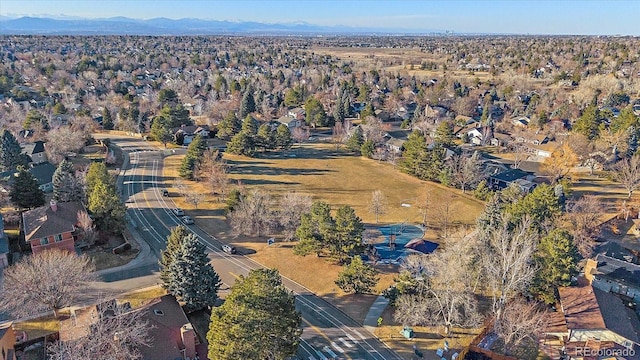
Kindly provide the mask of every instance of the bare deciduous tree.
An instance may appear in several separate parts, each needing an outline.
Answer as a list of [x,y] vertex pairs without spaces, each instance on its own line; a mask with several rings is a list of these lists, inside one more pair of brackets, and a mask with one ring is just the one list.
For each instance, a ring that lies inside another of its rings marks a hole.
[[517,169],[521,166],[523,161],[524,161],[529,157],[530,153],[528,152],[528,148],[523,144],[522,143],[514,142],[514,143],[510,145],[510,150],[513,154],[513,167]]
[[239,203],[229,215],[232,228],[235,234],[254,235],[259,236],[273,229],[274,225],[273,206],[271,196],[266,192],[259,190],[253,190],[247,197],[242,197]]
[[85,256],[79,256],[69,252],[55,249],[44,251],[22,259],[23,260],[4,270],[4,287],[0,295],[0,303],[1,307],[8,310],[17,316],[35,315],[44,311],[53,311],[57,318],[61,309],[72,304],[86,290],[88,283],[96,279],[92,273],[95,268],[90,259]]
[[385,214],[387,209],[387,202],[386,197],[381,190],[375,190],[372,194],[371,200],[369,204],[369,209],[370,213],[374,214],[376,218],[376,223],[380,222],[379,221],[379,216]]
[[628,192],[628,198],[631,198],[633,192],[640,184],[640,155],[635,155],[628,159],[623,159],[618,162],[614,167],[612,174],[614,180],[620,182]]
[[95,225],[93,224],[93,220],[86,211],[82,210],[78,210],[77,214],[77,218],[79,226],[82,231],[82,240],[89,245],[93,245],[96,238]]
[[348,137],[348,128],[349,126],[347,121],[342,122],[337,122],[334,126],[332,130],[332,138],[331,136],[332,141],[336,146],[336,151],[339,150],[340,145],[344,143]]
[[197,178],[205,181],[211,187],[214,194],[219,194],[220,199],[224,199],[229,186],[229,181],[227,171],[227,165],[221,158],[219,151],[215,150],[207,150],[204,154],[202,160],[198,165],[195,172]]
[[566,209],[566,214],[567,222],[571,227],[575,245],[580,253],[585,258],[589,258],[592,254],[595,242],[600,233],[601,217],[603,213],[603,209],[602,204],[596,196],[592,195],[585,195],[574,201],[568,202]]
[[185,200],[189,203],[193,205],[197,209],[199,204],[203,202],[205,199],[205,194],[200,193],[198,192],[194,192],[192,191],[187,194]]
[[470,156],[464,154],[458,155],[457,154],[450,157],[447,162],[447,166],[451,169],[453,178],[455,182],[464,193],[468,187],[472,188],[480,182],[483,177],[481,162],[477,151]]
[[294,239],[296,230],[299,225],[302,214],[309,212],[311,206],[312,200],[310,196],[297,193],[292,192],[284,194],[280,201],[279,207],[280,209],[277,214],[279,224],[285,237],[286,242]]
[[292,131],[292,138],[295,142],[300,144],[308,140],[310,135],[310,130],[307,128],[299,127],[295,127]]
[[144,317],[144,310],[131,310],[123,306],[119,306],[114,303],[101,308],[102,314],[98,314],[96,308],[91,311],[96,313],[86,317],[87,321],[69,321],[69,326],[75,329],[63,329],[71,331],[75,330],[80,333],[85,335],[72,340],[55,342],[48,347],[48,358],[53,360],[86,359],[106,360],[115,359],[142,359],[139,347],[151,347],[152,339],[149,334],[149,330],[153,328]]
[[540,307],[538,303],[534,302],[527,302],[523,297],[516,297],[505,305],[501,318],[494,323],[494,332],[503,340],[505,353],[508,355],[512,354],[513,350],[528,339],[535,342],[537,335],[543,334],[547,326],[547,319],[546,310]]
[[441,237],[447,238],[449,234],[449,229],[451,224],[452,216],[454,211],[453,202],[456,197],[457,196],[450,192],[446,192],[440,195],[434,202],[434,206],[433,217],[436,223],[440,227]]
[[508,217],[502,216],[501,225],[495,228],[488,228],[478,233],[480,241],[478,261],[481,267],[487,289],[493,298],[492,307],[496,320],[499,321],[505,306],[508,301],[526,289],[536,271],[531,261],[536,248],[537,236],[534,232],[530,230],[531,222],[529,218],[524,218],[512,227]]
[[432,325],[443,326],[445,334],[449,334],[453,326],[469,327],[477,325],[481,319],[477,310],[477,302],[471,289],[468,275],[472,270],[473,257],[471,256],[473,243],[465,240],[453,242],[443,249],[430,255],[417,255],[408,257],[403,266],[417,281],[419,285],[416,294],[403,295],[398,299],[396,312],[394,317],[397,321],[410,325]]
[[69,152],[76,152],[84,146],[85,139],[83,133],[78,131],[73,131],[70,127],[65,126],[47,131],[47,136],[46,150],[49,158],[53,163],[59,163]]

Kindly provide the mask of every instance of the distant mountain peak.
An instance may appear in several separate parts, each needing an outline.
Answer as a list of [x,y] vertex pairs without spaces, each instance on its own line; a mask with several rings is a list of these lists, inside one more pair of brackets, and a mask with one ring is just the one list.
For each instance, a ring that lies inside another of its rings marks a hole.
[[[269,23],[235,20],[210,20],[191,18],[173,19],[161,17],[146,20],[129,18],[120,16],[108,18],[91,19],[49,15],[45,17],[24,16],[17,18],[6,16],[0,17],[0,34],[5,35],[82,35],[86,34],[99,35],[211,35],[235,33],[258,34],[292,34],[296,35],[315,34],[372,34],[381,33],[388,34],[445,33],[438,30],[422,30],[371,28],[343,26],[325,26],[313,24],[302,21],[296,21],[284,23]],[[122,23],[122,26],[114,26],[114,22]]]

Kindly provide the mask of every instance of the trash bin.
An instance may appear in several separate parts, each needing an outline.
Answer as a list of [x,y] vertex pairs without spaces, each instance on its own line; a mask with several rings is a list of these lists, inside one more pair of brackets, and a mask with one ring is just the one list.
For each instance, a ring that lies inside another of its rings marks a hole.
[[401,335],[408,339],[410,339],[414,337],[414,333],[412,328],[406,327],[404,327],[401,332]]

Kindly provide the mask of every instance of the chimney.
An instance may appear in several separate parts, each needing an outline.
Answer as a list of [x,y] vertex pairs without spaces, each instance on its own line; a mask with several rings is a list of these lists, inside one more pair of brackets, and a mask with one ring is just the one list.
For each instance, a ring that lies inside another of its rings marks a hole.
[[53,212],[56,212],[57,210],[57,205],[56,201],[52,199],[51,201],[50,199],[50,207]]
[[196,336],[195,332],[191,323],[187,323],[181,327],[181,336],[184,347],[185,353],[185,357],[193,359],[197,355],[195,347],[196,347]]

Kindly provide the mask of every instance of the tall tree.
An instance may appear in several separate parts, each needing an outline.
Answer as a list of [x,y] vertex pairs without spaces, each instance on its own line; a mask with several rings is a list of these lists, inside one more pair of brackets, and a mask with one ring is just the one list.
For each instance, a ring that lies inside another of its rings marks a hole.
[[363,262],[361,256],[354,256],[349,263],[344,266],[342,271],[339,274],[335,284],[347,293],[361,294],[370,293],[377,283],[378,279],[377,276],[378,272],[374,267]]
[[0,168],[4,170],[8,170],[15,169],[21,165],[26,165],[26,157],[22,154],[22,150],[17,140],[14,136],[10,131],[5,129],[0,140]]
[[544,333],[547,327],[548,316],[547,311],[535,302],[526,301],[523,297],[517,297],[505,306],[504,311],[500,319],[496,320],[494,327],[495,333],[500,337],[504,344],[504,352],[508,355],[513,355],[516,348],[524,342],[528,340],[534,342]]
[[569,144],[565,143],[553,151],[550,157],[546,158],[541,165],[541,171],[550,177],[551,184],[555,183],[566,176],[578,163],[578,157]]
[[241,275],[232,288],[223,305],[212,310],[211,321],[207,338],[209,346],[208,356],[212,359],[223,360],[248,359],[286,359],[296,354],[302,332],[301,326],[301,314],[295,310],[295,297],[283,286],[278,270],[257,269],[250,272],[246,277]]
[[600,112],[596,104],[591,104],[586,108],[582,114],[576,121],[573,126],[573,131],[580,133],[586,136],[592,140],[598,137],[600,130],[600,126],[603,120],[602,114]]
[[208,309],[214,306],[218,298],[217,293],[221,285],[221,280],[210,263],[206,253],[204,244],[200,243],[196,235],[191,233],[184,237],[179,247],[173,255],[173,260],[166,270],[169,282],[164,284],[170,294],[174,295],[177,299],[185,304],[185,308],[189,311],[193,311],[203,309]]
[[409,136],[407,140],[403,145],[404,149],[399,165],[401,171],[417,177],[421,179],[425,179],[424,169],[428,154],[427,153],[426,139],[422,133],[418,131],[414,131]]
[[600,234],[601,226],[602,222],[601,218],[604,212],[603,205],[598,197],[594,195],[583,195],[578,199],[567,203],[565,216],[571,232],[573,236],[573,241],[578,251],[582,257],[586,259],[591,257],[595,246],[595,242]]
[[248,115],[256,111],[255,100],[253,94],[253,90],[251,86],[248,86],[243,95],[241,102],[239,114],[239,118],[244,118]]
[[307,124],[313,127],[322,127],[328,125],[327,121],[327,117],[326,113],[322,104],[319,100],[312,96],[307,99],[305,103],[305,107],[306,117],[305,119]]
[[96,219],[96,225],[99,230],[115,233],[118,233],[124,230],[125,224],[126,207],[122,202],[115,187],[110,184],[106,184],[103,182],[98,182],[88,197],[88,208]]
[[43,192],[39,187],[38,183],[34,176],[23,166],[19,166],[17,175],[14,180],[14,183],[9,194],[11,201],[16,207],[23,208],[36,208],[45,204],[45,197]]
[[312,202],[311,197],[308,195],[292,192],[287,192],[282,197],[279,203],[279,211],[277,212],[278,224],[284,235],[286,241],[290,241],[294,239],[296,235],[296,229],[300,226],[302,214],[308,213],[310,210]]
[[275,139],[275,143],[277,147],[281,150],[285,150],[290,148],[293,140],[291,132],[287,125],[281,123],[276,130]]
[[90,165],[85,178],[85,182],[87,198],[92,192],[96,184],[101,182],[107,184],[113,184],[113,179],[109,174],[107,170],[106,165],[102,162],[95,162]]
[[102,111],[102,127],[106,130],[111,130],[114,128],[114,124],[112,115],[110,110],[105,106]]
[[508,216],[503,216],[496,227],[481,229],[478,233],[480,243],[478,247],[478,261],[483,273],[484,283],[493,299],[492,310],[498,322],[509,300],[524,292],[535,275],[535,268],[532,263],[538,237],[531,229],[531,219],[524,217],[514,223]]
[[454,146],[454,138],[455,140],[453,124],[449,121],[443,121],[437,126],[436,131],[435,137],[434,139],[436,143],[443,147],[449,148]]
[[334,223],[335,227],[332,235],[327,238],[330,255],[339,261],[344,263],[348,259],[362,252],[363,248],[362,236],[364,229],[364,225],[361,219],[356,214],[354,209],[346,205],[339,208],[336,212]]
[[298,255],[305,256],[311,253],[315,253],[319,256],[323,250],[325,238],[330,237],[335,226],[333,218],[331,216],[331,208],[327,203],[320,201],[316,201],[312,204],[309,212],[302,214],[300,226],[296,230],[296,235],[300,242],[294,246],[294,254]]
[[555,229],[546,236],[541,239],[533,259],[537,271],[533,279],[529,290],[540,299],[548,304],[555,304],[557,300],[555,293],[557,286],[567,286],[571,285],[572,277],[578,274],[577,264],[578,260],[578,253],[573,241],[571,234],[567,231],[562,229]]
[[167,143],[171,141],[173,137],[172,131],[170,123],[170,118],[166,115],[161,114],[155,117],[151,126],[150,132],[153,137],[156,141],[161,142],[165,148]]
[[196,135],[188,147],[187,152],[181,163],[179,170],[179,176],[190,180],[194,180],[194,173],[198,165],[202,159],[207,147],[206,142],[201,135]]
[[242,124],[240,120],[236,116],[233,112],[229,112],[224,118],[218,125],[218,131],[216,136],[222,139],[228,140],[229,139],[240,131]]
[[254,235],[259,236],[273,229],[275,223],[275,219],[273,209],[273,204],[270,194],[264,191],[256,189],[246,196],[240,197],[239,203],[235,205],[233,211],[229,214],[229,218],[234,234]]
[[447,167],[451,170],[452,181],[455,185],[459,186],[463,193],[465,192],[467,188],[473,188],[483,179],[482,164],[477,151],[476,151],[470,156],[464,154],[451,156],[445,163]]
[[255,153],[255,146],[253,136],[244,131],[240,131],[240,132],[233,136],[227,147],[227,151],[232,154],[251,156]]
[[270,125],[266,124],[262,124],[259,128],[255,138],[255,142],[257,146],[262,148],[263,151],[272,150],[276,148],[276,138],[274,133]]
[[160,278],[163,282],[163,286],[166,290],[170,281],[170,277],[169,268],[175,259],[176,254],[181,247],[181,245],[184,239],[190,233],[185,226],[181,225],[172,228],[167,240],[167,244],[165,250],[161,251],[161,256],[159,260],[160,270]]
[[53,195],[54,199],[61,202],[80,201],[84,200],[84,193],[83,184],[80,178],[76,176],[76,172],[71,162],[66,159],[60,162],[53,175]]
[[53,249],[40,252],[30,256],[24,257],[17,263],[4,270],[4,287],[0,295],[0,307],[9,311],[19,317],[36,315],[44,311],[53,311],[57,318],[60,310],[74,303],[86,290],[89,283],[95,280],[94,267],[91,259],[86,256],[78,256],[74,253]]
[[346,143],[346,146],[348,150],[355,152],[360,152],[361,147],[364,142],[363,132],[361,126],[360,128],[359,126],[354,128]]
[[375,190],[372,194],[371,200],[369,204],[369,211],[376,216],[376,223],[380,222],[379,221],[379,215],[382,215],[386,213],[386,198],[384,194],[381,190]]
[[629,159],[622,159],[615,165],[611,174],[614,180],[620,182],[628,192],[628,198],[631,198],[633,192],[640,184],[640,154],[636,154]]

